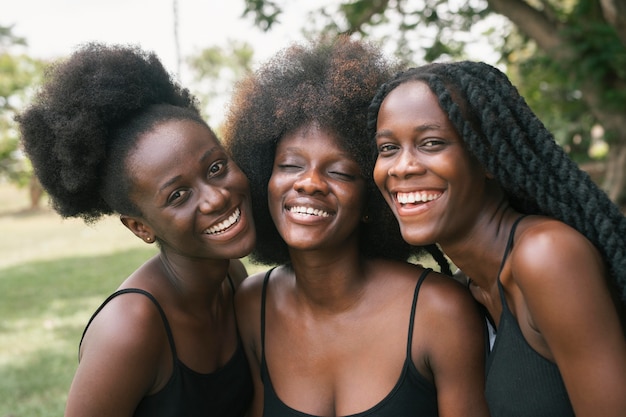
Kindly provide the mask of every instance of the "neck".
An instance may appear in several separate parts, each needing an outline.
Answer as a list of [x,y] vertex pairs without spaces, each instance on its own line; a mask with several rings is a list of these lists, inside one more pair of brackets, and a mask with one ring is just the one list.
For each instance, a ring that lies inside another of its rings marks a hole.
[[178,255],[178,254],[167,253],[162,251],[159,256],[162,270],[165,276],[180,298],[185,300],[185,303],[190,307],[196,304],[206,308],[207,300],[215,300],[222,292],[221,290],[225,279],[227,275],[230,262],[228,259],[220,260],[195,259]]
[[511,225],[520,214],[509,206],[508,202],[503,198],[490,209],[486,207],[465,234],[452,241],[441,245],[442,249],[455,265],[479,287],[486,290],[492,288],[495,283],[508,238]]
[[291,251],[291,263],[295,280],[296,297],[299,298],[299,303],[308,305],[314,308],[320,308],[327,311],[339,311],[348,309],[358,301],[366,283],[366,263],[359,254],[357,244],[346,249],[321,252],[309,252]]

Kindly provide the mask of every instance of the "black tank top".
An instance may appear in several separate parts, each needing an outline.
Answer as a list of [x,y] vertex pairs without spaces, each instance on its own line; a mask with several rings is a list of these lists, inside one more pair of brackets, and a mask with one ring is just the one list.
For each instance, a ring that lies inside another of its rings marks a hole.
[[[134,413],[133,417],[189,417],[196,416],[243,417],[248,409],[252,398],[253,387],[248,364],[240,340],[232,358],[221,368],[210,374],[201,374],[189,368],[179,360],[170,326],[164,311],[153,295],[141,289],[130,288],[120,290],[110,295],[94,313],[83,333],[83,337],[93,319],[111,299],[122,294],[131,293],[143,294],[153,302],[160,314],[163,321],[173,356],[173,368],[171,377],[165,386],[158,392],[143,398]],[[234,292],[234,286],[229,276],[229,281]]]
[[[406,356],[400,377],[392,391],[378,404],[366,411],[348,416],[352,417],[413,417],[417,416],[424,417],[434,417],[438,416],[437,395],[435,386],[417,371],[411,358],[411,351],[414,319],[419,289],[430,269],[426,269],[420,277],[415,289],[410,318]],[[316,417],[293,409],[283,403],[278,397],[272,385],[266,362],[264,350],[265,344],[265,305],[267,286],[272,269],[267,272],[264,280],[262,292],[261,333],[262,352],[261,365],[261,378],[264,385],[264,404],[263,417]]]
[[513,224],[498,275],[498,286],[502,307],[502,311],[494,345],[486,363],[486,397],[492,417],[574,417],[574,413],[558,367],[532,349],[525,339],[517,321],[508,307],[500,279],[502,269],[513,245],[515,230],[523,215]]

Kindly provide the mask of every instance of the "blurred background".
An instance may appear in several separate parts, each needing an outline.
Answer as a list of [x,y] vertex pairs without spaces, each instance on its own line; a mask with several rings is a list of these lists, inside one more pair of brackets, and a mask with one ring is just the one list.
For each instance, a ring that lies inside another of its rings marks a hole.
[[[113,218],[88,226],[79,220],[61,219],[52,210],[20,148],[13,116],[26,106],[39,85],[46,65],[68,55],[80,44],[91,41],[139,45],[158,54],[168,69],[200,99],[206,119],[218,133],[234,82],[276,52],[292,43],[319,35],[345,33],[377,43],[408,66],[437,61],[467,59],[484,61],[505,71],[566,152],[621,206],[626,207],[626,0],[131,0],[2,0],[0,18],[0,417],[62,415],[67,391],[76,365],[78,342],[85,323],[95,308],[135,267],[153,253]],[[251,271],[261,267],[249,264]]]

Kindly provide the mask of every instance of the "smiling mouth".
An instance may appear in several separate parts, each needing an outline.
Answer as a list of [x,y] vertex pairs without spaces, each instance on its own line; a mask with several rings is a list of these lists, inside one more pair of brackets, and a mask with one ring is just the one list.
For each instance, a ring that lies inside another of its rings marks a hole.
[[329,217],[331,214],[328,212],[323,210],[317,209],[310,207],[299,206],[289,207],[288,210],[289,212],[297,214],[307,215],[321,217]]
[[438,199],[442,194],[441,192],[399,192],[395,194],[395,198],[397,202],[403,205],[408,204],[424,203]]
[[236,208],[236,210],[225,220],[216,225],[210,227],[203,233],[210,235],[214,235],[223,233],[237,223],[238,223],[241,217],[241,212],[240,208]]

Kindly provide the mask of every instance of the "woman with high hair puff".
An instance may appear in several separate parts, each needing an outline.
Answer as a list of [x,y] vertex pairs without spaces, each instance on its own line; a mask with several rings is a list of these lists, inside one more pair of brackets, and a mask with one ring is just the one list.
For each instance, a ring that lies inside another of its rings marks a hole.
[[202,118],[193,97],[173,80],[155,55],[134,47],[87,44],[53,67],[37,99],[18,119],[26,151],[55,208],[64,217],[80,217],[90,222],[111,214],[119,215],[122,224],[146,244],[157,244],[160,251],[132,273],[92,316],[81,340],[78,367],[69,393],[65,415],[69,417],[124,416],[245,416],[252,396],[252,380],[236,327],[233,294],[247,273],[239,258],[247,255],[256,243],[248,180],[231,159]]

